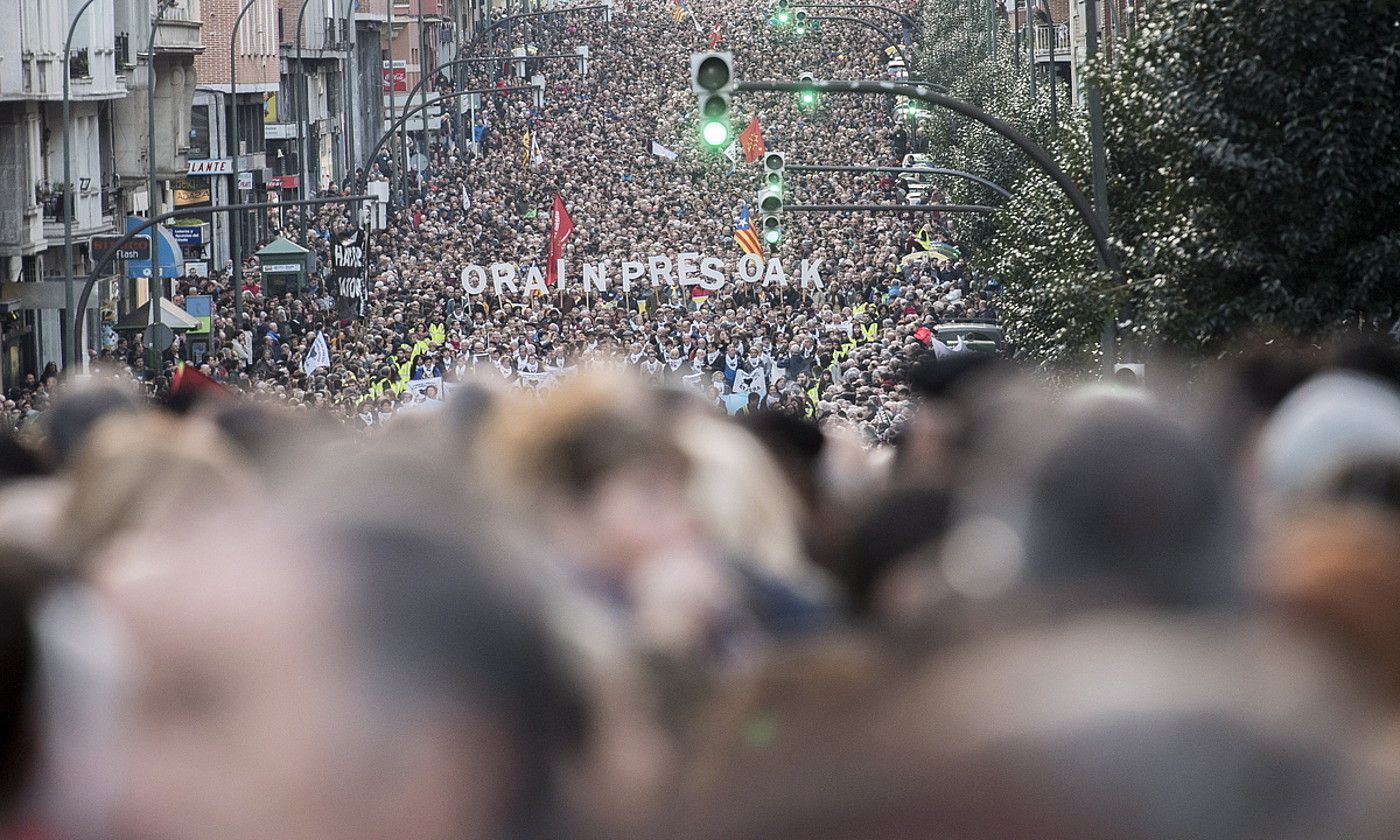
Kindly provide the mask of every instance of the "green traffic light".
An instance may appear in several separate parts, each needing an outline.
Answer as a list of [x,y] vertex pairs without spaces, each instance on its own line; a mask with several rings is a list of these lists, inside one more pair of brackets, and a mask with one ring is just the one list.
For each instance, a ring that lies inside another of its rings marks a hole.
[[809,107],[814,105],[816,101],[816,93],[813,91],[802,91],[799,96],[799,100],[802,105],[806,107]]
[[778,12],[776,16],[778,23],[785,25],[790,22],[790,13],[785,10]]
[[764,239],[769,244],[777,244],[781,238],[781,230],[777,228],[770,228],[764,232]]
[[702,128],[702,137],[706,144],[715,147],[719,147],[724,145],[728,139],[729,131],[728,127],[723,122],[717,121],[711,121],[705,123]]
[[805,35],[806,30],[805,26],[799,25],[793,30],[795,34],[800,37]]

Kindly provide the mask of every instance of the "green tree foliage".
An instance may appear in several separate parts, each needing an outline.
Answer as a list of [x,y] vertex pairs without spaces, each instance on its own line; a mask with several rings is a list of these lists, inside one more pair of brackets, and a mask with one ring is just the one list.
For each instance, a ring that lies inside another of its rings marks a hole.
[[[1118,313],[1124,331],[1145,346],[1160,342],[1200,353],[1212,352],[1245,329],[1310,335],[1343,327],[1387,328],[1400,312],[1400,25],[1387,0],[1161,0],[1114,66],[1094,73],[1105,92],[1112,231],[1126,278],[1113,278],[1098,269],[1086,228],[1057,187],[1002,139],[962,120],[932,134],[935,158],[1000,181],[1017,194],[996,216],[961,227],[981,269],[1003,280],[1002,310],[1009,337],[1022,356],[1054,365],[1087,366],[1095,360],[1103,320]],[[1042,143],[1086,192],[1090,183],[1088,133],[1082,110],[1063,106],[1057,129],[1048,124],[1046,85],[1035,102],[1029,99],[1025,65],[1016,66],[1006,32],[995,57],[986,56],[984,31],[961,0],[927,0],[924,16],[928,79],[1006,119]],[[952,184],[949,197],[959,201],[980,199],[972,185]]]
[[1400,20],[1370,0],[1218,0],[1204,4],[1176,0],[1154,5],[1152,19],[1105,80],[1115,177],[1140,197],[1135,209],[1144,225],[1127,238],[1137,311],[1144,331],[1173,344],[1209,350],[1243,329],[1258,328],[1308,335],[1349,326],[1389,326],[1400,297]]

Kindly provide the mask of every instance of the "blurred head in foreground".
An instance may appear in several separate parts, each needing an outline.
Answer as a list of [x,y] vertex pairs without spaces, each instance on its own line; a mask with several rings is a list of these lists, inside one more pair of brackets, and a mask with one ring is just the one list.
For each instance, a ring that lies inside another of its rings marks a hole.
[[[108,570],[105,584],[128,627],[140,671],[129,727],[127,781],[122,811],[124,835],[139,838],[422,838],[426,840],[539,836],[555,828],[556,771],[581,740],[585,715],[525,574],[531,559],[494,534],[508,529],[428,458],[361,454],[344,468],[323,470],[285,495],[298,501],[291,515],[254,504],[228,518],[200,523],[187,532],[127,541]],[[372,487],[350,479],[354,473],[378,476]]]
[[818,658],[769,666],[733,695],[696,737],[701,755],[676,801],[664,804],[655,836],[684,840],[1174,840],[1356,840],[1396,836],[1391,782],[1367,749],[1370,732],[1342,686],[1305,651],[1279,638],[1196,622],[1118,616],[1080,620],[1062,628],[992,637],[955,649],[905,680],[892,679],[874,651],[854,656],[829,648]]

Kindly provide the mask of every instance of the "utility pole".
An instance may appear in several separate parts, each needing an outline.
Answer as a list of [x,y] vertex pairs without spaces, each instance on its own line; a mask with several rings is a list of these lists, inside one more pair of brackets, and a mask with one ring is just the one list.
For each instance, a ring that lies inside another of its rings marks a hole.
[[[1110,210],[1108,202],[1106,153],[1104,119],[1100,92],[1097,84],[1090,80],[1085,84],[1085,95],[1090,128],[1092,179],[1092,188],[1095,212],[1100,224],[1106,230],[1110,228]],[[1105,376],[1111,376],[1117,353],[1117,313],[1114,309],[1106,317],[1101,338],[1101,346]],[[1097,0],[1085,0],[1085,31],[1086,63],[1092,63],[1097,59],[1099,45]]]
[[[423,109],[420,124],[422,130],[414,146],[415,153],[423,155],[423,161],[430,159],[431,145],[429,139],[428,89],[432,86],[432,82],[422,85],[420,104]],[[424,12],[420,1],[418,14],[419,68],[420,82],[429,78],[428,43],[426,35]],[[427,167],[422,170],[416,170],[415,185],[420,191],[423,187],[423,175]],[[439,113],[446,113],[441,108]]]
[[[389,99],[389,117],[391,126],[395,123],[397,115],[396,100],[396,76],[394,67],[393,0],[385,0],[386,16],[386,51],[388,68],[387,72]],[[390,172],[381,173],[391,182],[391,205],[395,204],[394,195],[396,191],[393,187],[394,179],[390,177]],[[391,146],[388,158],[392,165],[394,158]],[[367,166],[372,162],[367,161]]]
[[72,43],[79,19],[96,0],[86,0],[73,17],[68,27],[63,54],[62,101],[63,193],[65,310],[62,318],[65,334],[61,349],[61,357],[65,376],[73,374],[72,366],[80,361],[81,343],[75,331],[75,279],[73,275],[73,219],[76,209],[72,175],[71,128],[71,93],[70,88]]
[[996,45],[996,35],[995,16],[993,8],[993,4],[996,0],[982,0],[985,10],[985,25],[987,37],[987,46],[989,55],[995,57],[997,52]]
[[1027,41],[1029,45],[1029,90],[1032,103],[1037,99],[1037,67],[1035,27],[1034,18],[1031,6],[1032,0],[1025,0],[1026,8],[1026,24]]

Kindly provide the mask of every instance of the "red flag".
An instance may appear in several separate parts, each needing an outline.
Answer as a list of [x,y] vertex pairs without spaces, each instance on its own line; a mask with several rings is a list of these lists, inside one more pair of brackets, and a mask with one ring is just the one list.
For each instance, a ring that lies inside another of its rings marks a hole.
[[739,142],[745,154],[745,161],[750,164],[757,161],[765,154],[766,150],[759,121],[755,115],[747,126],[739,135]]
[[717,21],[712,28],[708,36],[708,47],[712,50],[716,48],[720,43],[722,39],[722,35],[723,21]]
[[178,396],[186,393],[204,395],[227,396],[231,393],[227,387],[204,374],[196,366],[180,361],[171,379],[170,392],[172,396]]
[[551,237],[547,261],[546,278],[546,286],[557,286],[558,278],[557,265],[562,256],[562,250],[565,240],[571,235],[574,226],[568,211],[560,195],[556,193],[551,212]]

